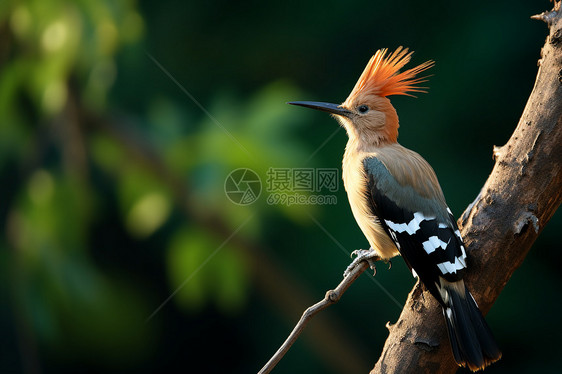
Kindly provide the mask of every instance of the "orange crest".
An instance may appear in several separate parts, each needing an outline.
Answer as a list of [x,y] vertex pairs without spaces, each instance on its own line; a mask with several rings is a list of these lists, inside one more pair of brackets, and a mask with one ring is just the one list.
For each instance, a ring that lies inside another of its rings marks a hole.
[[403,72],[399,73],[399,70],[409,62],[413,53],[406,48],[398,47],[393,53],[386,57],[388,49],[379,49],[370,60],[351,93],[350,98],[356,96],[361,93],[368,94],[372,94],[384,97],[392,95],[403,95],[412,96],[410,92],[426,92],[424,87],[415,86],[418,84],[426,81],[425,77],[415,78],[416,75],[428,69],[434,65],[434,61],[429,61]]

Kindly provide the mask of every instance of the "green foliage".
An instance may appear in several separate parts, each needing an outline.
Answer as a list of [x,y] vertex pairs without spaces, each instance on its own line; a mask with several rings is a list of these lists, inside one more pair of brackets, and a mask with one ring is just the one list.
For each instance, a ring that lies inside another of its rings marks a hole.
[[[129,282],[122,282],[99,271],[87,253],[88,237],[87,231],[91,223],[93,205],[89,189],[75,179],[54,174],[45,170],[39,170],[33,173],[14,206],[9,220],[11,241],[15,251],[13,259],[17,298],[21,300],[24,315],[29,315],[31,326],[41,340],[54,351],[71,349],[75,355],[82,356],[87,351],[111,360],[117,360],[137,354],[147,348],[148,331],[138,329],[138,323],[142,321],[147,310],[144,302],[136,296]],[[109,336],[114,337],[106,342]]]
[[222,311],[226,313],[238,312],[242,309],[247,298],[248,286],[247,267],[241,257],[235,253],[235,249],[205,231],[181,228],[173,235],[168,250],[167,260],[170,282],[173,289],[177,290],[173,298],[181,307],[193,312],[200,312],[208,301],[212,301]]
[[[79,361],[99,358],[103,362],[129,361],[149,347],[150,328],[138,329],[148,312],[146,304],[130,280],[120,280],[118,274],[107,274],[97,266],[90,253],[93,220],[100,212],[97,205],[103,198],[85,175],[84,165],[71,155],[77,144],[67,144],[68,129],[64,128],[64,117],[74,120],[68,112],[69,104],[76,100],[73,95],[83,96],[85,106],[102,109],[116,74],[114,54],[122,45],[137,41],[142,34],[143,22],[132,2],[39,0],[33,1],[9,1],[2,2],[0,17],[4,50],[9,59],[0,60],[0,165],[3,175],[22,165],[17,178],[9,177],[16,183],[12,201],[7,202],[7,241],[12,253],[4,259],[13,265],[10,270],[12,290],[22,325],[28,325],[42,348],[64,361],[67,355]],[[147,223],[142,221],[143,205],[131,208],[130,225],[137,231],[153,230],[157,222]],[[161,217],[166,213],[161,204]]]

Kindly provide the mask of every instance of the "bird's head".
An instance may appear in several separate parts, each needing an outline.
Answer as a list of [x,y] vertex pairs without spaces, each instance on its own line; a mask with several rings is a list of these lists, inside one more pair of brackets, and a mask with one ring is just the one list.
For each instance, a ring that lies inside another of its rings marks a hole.
[[423,88],[416,85],[425,81],[424,77],[416,78],[417,74],[426,70],[434,65],[434,61],[429,61],[410,69],[400,72],[398,71],[410,61],[413,52],[409,52],[407,48],[398,47],[392,54],[387,55],[387,49],[378,50],[370,60],[348,98],[341,105],[328,103],[302,101],[288,103],[332,113],[345,128],[350,138],[357,139],[368,144],[380,144],[396,142],[398,134],[398,117],[395,110],[387,96],[394,95],[403,95],[412,96],[412,92],[425,92]]

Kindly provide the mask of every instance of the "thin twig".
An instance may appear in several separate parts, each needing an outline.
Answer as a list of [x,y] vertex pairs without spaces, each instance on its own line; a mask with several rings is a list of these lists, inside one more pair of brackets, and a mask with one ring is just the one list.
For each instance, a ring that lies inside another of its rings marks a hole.
[[351,285],[370,265],[365,261],[362,261],[351,271],[344,278],[334,290],[330,290],[326,292],[324,299],[305,310],[299,321],[283,344],[259,372],[258,374],[265,374],[270,373],[273,369],[284,356],[300,335],[309,321],[317,314],[331,305],[339,301],[342,296]]

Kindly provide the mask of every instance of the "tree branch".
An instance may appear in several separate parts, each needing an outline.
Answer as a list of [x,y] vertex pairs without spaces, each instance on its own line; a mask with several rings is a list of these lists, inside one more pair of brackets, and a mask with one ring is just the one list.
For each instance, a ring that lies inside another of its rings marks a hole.
[[294,343],[301,334],[308,322],[318,313],[333,304],[339,301],[342,296],[351,285],[370,265],[365,261],[362,261],[349,272],[335,289],[326,292],[324,299],[305,310],[305,311],[296,325],[288,337],[278,350],[264,366],[259,372],[258,374],[266,374],[270,373]]
[[[465,239],[468,254],[469,272],[466,279],[467,285],[484,313],[489,310],[516,269],[520,266],[535,240],[561,203],[562,197],[562,85],[562,17],[560,10],[560,1],[556,1],[553,11],[532,17],[545,21],[550,29],[550,34],[544,45],[535,84],[518,125],[507,144],[494,149],[495,165],[492,172],[477,198],[467,209],[459,220],[459,226]],[[389,327],[390,333],[379,359],[371,373],[454,373],[458,368],[453,359],[442,314],[437,302],[418,282],[411,292],[397,323]]]

